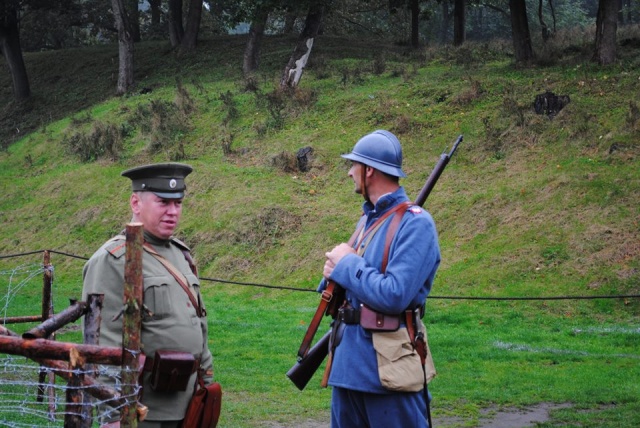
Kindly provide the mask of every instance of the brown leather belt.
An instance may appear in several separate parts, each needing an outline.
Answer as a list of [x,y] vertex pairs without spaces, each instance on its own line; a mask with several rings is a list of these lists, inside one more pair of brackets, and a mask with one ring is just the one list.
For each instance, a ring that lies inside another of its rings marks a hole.
[[[338,310],[337,319],[345,324],[360,324],[360,309],[349,306],[345,306]],[[418,317],[421,319],[424,315],[424,310],[425,308],[423,304],[418,310],[412,310],[414,313],[414,317]],[[406,311],[397,316],[401,318],[401,321],[405,321]],[[414,322],[416,321],[414,318]]]
[[[145,356],[144,361],[143,371],[150,372],[152,371],[154,364],[154,359],[153,357]],[[193,373],[195,373],[200,367],[200,358],[196,358],[195,361],[194,368],[192,372]]]

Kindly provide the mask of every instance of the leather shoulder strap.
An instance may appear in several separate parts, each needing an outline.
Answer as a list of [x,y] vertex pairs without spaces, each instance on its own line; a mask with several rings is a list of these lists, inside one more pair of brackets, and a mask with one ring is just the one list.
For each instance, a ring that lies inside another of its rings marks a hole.
[[199,300],[199,295],[196,301],[196,296],[189,286],[188,282],[182,273],[168,260],[157,252],[149,242],[144,242],[143,246],[146,251],[159,261],[176,280],[187,294],[199,317],[203,317],[207,313],[203,310]]
[[388,255],[391,243],[395,235],[400,222],[407,209],[412,205],[410,202],[404,202],[401,204],[399,204],[398,208],[395,210],[394,215],[388,228],[385,238],[385,246],[381,268],[381,272],[384,273],[386,272],[386,268],[388,261]]

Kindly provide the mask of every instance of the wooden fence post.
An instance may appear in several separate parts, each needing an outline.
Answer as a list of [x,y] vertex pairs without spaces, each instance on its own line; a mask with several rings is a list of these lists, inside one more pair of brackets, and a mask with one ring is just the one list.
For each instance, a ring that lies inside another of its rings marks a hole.
[[82,425],[82,406],[83,396],[81,388],[83,384],[85,377],[84,373],[85,369],[85,359],[81,357],[76,348],[71,348],[69,354],[69,367],[70,375],[67,386],[65,416],[64,428],[80,428]]
[[127,405],[122,409],[120,422],[122,427],[137,427],[137,415],[136,411],[137,401],[132,399],[137,393],[138,374],[140,350],[141,313],[143,305],[143,285],[142,268],[143,230],[142,223],[129,223],[126,227],[125,280],[124,295],[122,367],[122,396],[127,399]]
[[[89,294],[86,301],[88,310],[84,318],[84,322],[83,343],[91,345],[99,345],[100,326],[102,315],[101,313],[104,299],[104,294]],[[82,412],[83,418],[82,427],[87,428],[91,427],[93,422],[92,417],[92,397],[84,391],[83,396],[83,405]],[[94,364],[86,364],[86,371],[92,371],[92,376],[95,377],[95,373],[93,373],[95,366]]]
[[[43,279],[42,302],[42,321],[46,320],[52,316],[54,312],[53,306],[52,293],[53,267],[50,262],[50,252],[46,249],[43,254]],[[39,381],[37,397],[38,402],[43,401],[45,389],[45,377],[48,377],[48,410],[51,417],[55,412],[55,389],[51,386],[55,384],[55,374],[49,371],[47,376],[45,371],[42,366],[39,375]],[[51,334],[47,339],[55,340],[55,334]]]

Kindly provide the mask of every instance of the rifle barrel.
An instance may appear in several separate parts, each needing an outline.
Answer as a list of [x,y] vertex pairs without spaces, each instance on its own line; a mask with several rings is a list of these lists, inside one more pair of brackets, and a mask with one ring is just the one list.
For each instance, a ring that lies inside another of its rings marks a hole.
[[454,143],[453,147],[449,153],[443,152],[440,157],[440,159],[434,168],[420,192],[414,203],[414,204],[422,207],[435,185],[458,146],[463,139],[463,135],[460,135]]

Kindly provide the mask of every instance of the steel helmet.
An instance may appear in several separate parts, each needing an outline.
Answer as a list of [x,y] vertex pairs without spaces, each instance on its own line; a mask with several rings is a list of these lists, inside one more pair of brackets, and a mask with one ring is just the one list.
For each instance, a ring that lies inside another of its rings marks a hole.
[[351,153],[341,156],[344,158],[370,166],[392,176],[399,177],[407,177],[401,168],[402,164],[402,151],[400,143],[396,136],[390,132],[385,130],[377,130],[362,137],[355,145]]

